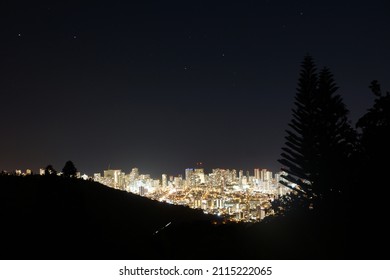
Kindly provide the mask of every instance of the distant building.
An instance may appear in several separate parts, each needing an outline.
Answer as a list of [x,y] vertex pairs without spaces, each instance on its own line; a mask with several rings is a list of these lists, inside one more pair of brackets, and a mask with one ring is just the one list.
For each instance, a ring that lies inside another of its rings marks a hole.
[[194,198],[193,207],[196,208],[201,208],[202,204],[202,200],[200,198],[196,198],[195,200]]
[[272,172],[267,170],[268,169],[263,169],[261,170],[260,179],[263,181],[271,181],[272,179]]
[[258,209],[258,216],[259,220],[261,220],[265,218],[266,214],[265,209],[263,207],[259,206]]
[[140,186],[139,189],[139,194],[140,196],[144,196],[145,194],[145,187],[144,186]]
[[154,180],[153,181],[153,188],[157,189],[158,188],[162,185],[160,185],[160,180],[156,179]]
[[194,170],[192,168],[188,168],[186,169],[185,170],[185,180],[188,181],[190,180],[192,173],[193,175]]
[[197,183],[204,184],[205,182],[205,177],[204,170],[203,168],[199,168],[194,170],[194,175],[198,176],[197,177],[197,181],[198,180],[200,181]]
[[162,188],[167,188],[168,185],[167,174],[162,174],[162,180],[161,185],[162,183]]
[[260,169],[259,168],[255,168],[254,171],[254,175],[255,179],[258,179],[258,181],[261,177],[260,173]]
[[124,178],[122,178],[122,174],[121,170],[114,170],[110,169],[108,170],[104,170],[104,178],[107,179],[111,180],[112,186],[117,188],[121,188],[124,183]]
[[132,182],[136,180],[136,178],[137,180],[139,176],[139,172],[138,168],[132,168],[131,172],[130,173],[130,182]]
[[176,188],[182,188],[182,177],[174,177],[174,184]]

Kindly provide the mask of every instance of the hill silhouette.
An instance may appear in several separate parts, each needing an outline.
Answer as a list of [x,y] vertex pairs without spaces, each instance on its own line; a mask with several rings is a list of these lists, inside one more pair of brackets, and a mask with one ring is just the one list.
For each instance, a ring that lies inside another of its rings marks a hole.
[[204,214],[199,210],[157,202],[125,192],[109,188],[95,182],[55,176],[0,176],[0,207],[2,248],[0,254],[2,259],[331,259],[360,258],[346,249],[345,236],[345,223],[340,219],[331,219],[328,214],[321,218],[321,213],[316,213],[269,219],[261,223],[251,224],[215,224],[216,217]]

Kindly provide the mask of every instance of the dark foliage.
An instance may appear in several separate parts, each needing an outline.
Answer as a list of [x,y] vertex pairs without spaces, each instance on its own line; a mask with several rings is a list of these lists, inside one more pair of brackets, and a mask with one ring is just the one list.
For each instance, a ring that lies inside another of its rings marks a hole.
[[390,92],[382,93],[379,82],[374,80],[371,84],[370,88],[375,98],[373,106],[368,109],[367,113],[358,120],[357,127],[361,131],[360,135],[360,149],[356,156],[355,169],[355,174],[356,178],[352,195],[349,201],[350,208],[361,212],[359,213],[350,213],[353,218],[353,224],[352,231],[359,236],[360,240],[366,240],[359,247],[370,255],[375,255],[376,250],[380,247],[382,252],[388,252],[390,231],[387,226],[389,201],[388,190],[389,185],[386,176],[388,169],[388,160],[390,156]]
[[77,171],[77,169],[72,161],[67,161],[65,164],[65,165],[62,170],[64,178],[65,177],[69,177],[67,178],[76,177]]
[[375,80],[370,85],[371,90],[376,97],[374,101],[374,104],[363,117],[361,117],[357,123],[357,127],[362,130],[361,136],[362,152],[368,165],[378,161],[389,155],[390,147],[390,93],[382,94],[379,82]]
[[48,165],[45,169],[45,175],[48,176],[53,176],[57,175],[57,172],[52,165]]

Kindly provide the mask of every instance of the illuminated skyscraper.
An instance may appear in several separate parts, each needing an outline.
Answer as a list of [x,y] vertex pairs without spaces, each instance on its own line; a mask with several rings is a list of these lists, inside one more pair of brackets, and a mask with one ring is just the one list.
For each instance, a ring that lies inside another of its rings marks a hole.
[[261,172],[260,179],[263,181],[271,181],[272,179],[272,172],[267,170],[268,169],[262,169]]
[[122,181],[121,174],[122,174],[121,170],[114,170],[110,169],[108,170],[104,170],[104,178],[106,179],[110,179],[112,182],[113,187],[120,187],[122,183]]
[[254,171],[254,175],[255,179],[260,179],[261,175],[260,174],[260,169],[259,168],[255,168]]
[[138,168],[132,168],[131,173],[130,171],[130,175],[129,178],[130,176],[130,181],[132,182],[137,179],[139,175],[139,171]]
[[186,169],[185,170],[185,180],[188,181],[190,180],[192,173],[193,175],[194,170],[192,168],[188,168]]
[[239,182],[239,187],[242,187],[243,174],[243,170],[240,170],[239,173],[239,181],[238,184]]
[[197,178],[197,182],[198,180],[200,184],[204,184],[205,182],[205,178],[204,169],[202,168],[198,168],[200,169],[195,169],[194,171],[194,175],[198,176],[197,177],[196,180]]
[[140,196],[144,196],[145,194],[145,187],[144,186],[140,186],[139,189],[139,194]]
[[175,187],[180,189],[181,187],[182,189],[182,177],[180,176],[176,177],[174,177],[174,183]]
[[235,181],[237,177],[237,172],[234,168],[231,172],[231,178],[232,180],[230,181]]
[[162,188],[166,188],[168,185],[167,174],[162,174]]
[[153,185],[152,183],[153,188],[157,189],[158,188],[162,185],[160,185],[160,180],[157,179],[155,180],[152,179]]

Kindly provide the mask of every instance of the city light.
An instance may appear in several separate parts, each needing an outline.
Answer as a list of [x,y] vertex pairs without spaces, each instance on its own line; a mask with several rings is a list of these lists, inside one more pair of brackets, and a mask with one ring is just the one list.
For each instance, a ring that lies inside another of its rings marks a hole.
[[102,177],[100,173],[94,173],[93,180],[112,188],[122,190],[161,202],[185,206],[196,209],[200,209],[206,214],[211,214],[219,217],[226,221],[239,222],[254,222],[259,221],[272,214],[271,201],[288,193],[291,190],[280,183],[282,172],[277,173],[273,176],[272,172],[266,169],[254,169],[253,176],[246,172],[244,176],[243,170],[227,169],[216,168],[210,173],[206,174],[203,168],[189,168],[185,169],[185,179],[181,175],[175,176],[169,176],[162,174],[160,179],[154,179],[148,174],[140,174],[138,168],[133,168],[129,174],[126,174],[120,170],[104,170]]

